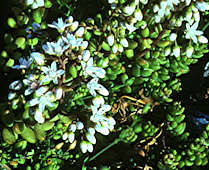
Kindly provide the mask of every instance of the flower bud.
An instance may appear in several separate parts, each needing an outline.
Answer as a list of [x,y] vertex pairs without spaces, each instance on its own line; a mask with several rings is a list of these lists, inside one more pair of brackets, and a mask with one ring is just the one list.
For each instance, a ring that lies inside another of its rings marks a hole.
[[69,131],[75,132],[76,130],[76,125],[75,124],[71,124],[69,127]]
[[88,127],[88,132],[92,135],[96,134],[95,133],[95,129],[91,127],[89,129]]
[[9,89],[16,90],[20,90],[22,88],[22,84],[20,80],[18,80],[13,82],[9,85]]
[[171,33],[169,37],[170,41],[175,41],[177,37],[177,34],[175,33]]
[[127,7],[123,8],[123,12],[128,16],[132,15],[135,10],[136,5],[135,7],[135,5],[130,5],[132,6],[125,6]]
[[56,99],[58,100],[62,98],[63,90],[61,88],[57,88],[59,89],[56,89],[55,94]]
[[75,138],[75,134],[72,132],[71,131],[68,135],[68,139],[70,143],[74,143],[73,142]]
[[86,153],[87,151],[87,144],[89,144],[85,141],[81,141],[80,146],[80,150],[81,148],[82,153]]
[[114,54],[117,53],[118,49],[118,45],[116,44],[115,43],[112,47],[112,51]]
[[70,30],[73,31],[75,31],[78,27],[79,24],[78,21],[75,21],[75,23],[74,21],[70,27]]
[[88,46],[88,42],[86,41],[84,41],[82,42],[80,48],[81,46],[81,50],[85,50]]
[[87,144],[87,148],[88,152],[93,152],[93,146],[89,141]]
[[82,57],[83,61],[87,62],[90,58],[90,51],[88,50],[84,50],[82,54]]
[[8,96],[8,100],[11,100],[15,98],[16,97],[16,93],[10,92],[9,92]]
[[187,57],[191,57],[194,51],[194,50],[193,46],[188,46],[186,49],[186,55]]
[[122,38],[120,41],[120,44],[124,47],[128,47],[128,42],[126,38]]
[[204,36],[203,35],[198,37],[198,41],[201,43],[208,43],[208,39]]
[[140,9],[136,9],[138,10],[135,10],[134,14],[134,18],[138,21],[141,21],[143,19],[143,15]]
[[114,42],[114,35],[112,34],[107,37],[107,41],[110,46],[113,46]]
[[78,130],[80,130],[84,128],[84,127],[83,123],[79,121],[80,122],[76,122],[76,126]]
[[86,136],[87,139],[90,143],[95,144],[96,144],[96,140],[95,136],[91,134],[88,132],[87,131]]
[[65,132],[62,137],[63,140],[66,140],[68,138],[68,134],[69,133]]
[[78,37],[82,37],[84,33],[85,30],[84,27],[81,27],[78,29],[77,30],[75,33],[76,36]]
[[179,46],[175,46],[173,49],[173,53],[175,57],[179,57],[180,55],[180,47]]
[[97,97],[94,97],[92,101],[93,105],[97,107],[97,108],[104,104],[105,102],[103,97],[99,95],[95,96]]

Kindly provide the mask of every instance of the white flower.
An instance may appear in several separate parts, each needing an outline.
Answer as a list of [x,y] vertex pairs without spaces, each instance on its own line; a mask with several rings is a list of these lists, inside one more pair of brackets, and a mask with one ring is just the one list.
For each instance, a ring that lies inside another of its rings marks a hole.
[[32,9],[36,9],[37,8],[45,6],[44,5],[44,0],[26,0],[26,5],[31,5]]
[[35,120],[39,123],[44,123],[45,119],[42,112],[40,110],[36,110],[34,114],[36,114],[34,116]]
[[128,42],[126,38],[122,38],[120,41],[120,44],[124,47],[128,47]]
[[16,93],[12,92],[9,92],[8,96],[8,100],[12,100],[13,99],[17,96]]
[[69,131],[75,132],[77,127],[76,128],[76,124],[71,124],[69,127]]
[[96,123],[95,129],[96,131],[104,135],[108,135],[109,133],[109,129],[108,128],[104,126],[99,123],[97,125]]
[[45,59],[44,55],[38,52],[33,52],[29,55],[31,55],[31,59],[32,57],[36,62],[38,65],[43,65],[44,63],[44,57]]
[[87,146],[88,142],[84,141],[81,141],[80,146],[80,150],[81,148],[82,153],[86,153],[87,151]]
[[83,39],[81,38],[76,38],[73,34],[69,33],[65,36],[67,37],[63,37],[63,41],[64,39],[65,43],[69,44],[67,45],[70,46],[73,48],[78,47],[82,45]]
[[17,80],[13,82],[9,85],[9,89],[16,90],[20,90],[22,88],[22,84],[20,80]]
[[75,134],[73,132],[69,132],[68,137],[69,142],[72,143],[73,143],[73,142],[75,138]]
[[64,42],[63,38],[61,38],[56,42],[47,42],[46,44],[42,45],[42,47],[45,52],[46,53],[50,55],[52,55],[61,56],[65,50],[69,48],[70,45],[69,44],[65,45],[65,40]]
[[41,85],[42,84],[46,82],[50,82],[52,80],[54,84],[58,84],[58,78],[62,75],[63,75],[65,71],[61,69],[59,70],[57,70],[57,66],[55,61],[53,61],[51,65],[51,67],[42,66],[41,69],[46,75],[41,81]]
[[76,21],[72,23],[70,27],[70,29],[72,32],[76,30],[78,28],[79,24],[79,23],[80,22]]
[[95,144],[96,144],[96,140],[95,136],[91,134],[88,132],[87,131],[86,136],[87,139],[90,143]]
[[91,135],[94,135],[95,133],[95,129],[91,127],[90,128],[89,126],[88,131]]
[[57,100],[58,98],[58,100],[62,98],[63,92],[62,88],[59,88],[55,90],[55,96]]
[[194,50],[193,46],[188,46],[186,49],[186,55],[187,57],[191,57],[194,51]]
[[90,59],[90,51],[88,50],[84,50],[82,54],[82,60],[86,62]]
[[208,43],[208,39],[204,36],[199,36],[198,39],[199,42],[202,43]]
[[136,9],[138,10],[135,10],[134,14],[134,18],[138,21],[141,21],[143,19],[143,15],[140,9]]
[[84,128],[84,124],[82,122],[78,121],[77,123],[76,121],[76,127],[79,131],[80,130]]
[[174,6],[172,5],[178,5],[179,1],[180,0],[167,0],[167,6],[172,10],[174,10]]
[[209,10],[209,4],[206,2],[202,1],[198,1],[198,3],[197,1],[195,5],[197,9],[198,8],[201,12],[208,10]]
[[39,83],[37,79],[38,79],[38,76],[37,76],[33,74],[29,74],[27,79],[23,79],[23,83],[29,87],[25,90],[24,94],[25,96],[29,95],[34,92],[37,87],[38,87]]
[[96,95],[96,89],[101,95],[105,96],[108,96],[109,94],[108,90],[103,86],[100,84],[98,84],[98,78],[94,78],[89,82],[87,84],[87,89],[88,87],[90,94],[91,92],[91,95],[95,97]]
[[63,140],[66,140],[68,138],[68,134],[69,133],[65,132],[62,137]]
[[171,33],[169,36],[170,41],[175,41],[177,37],[177,34],[175,33]]
[[198,30],[196,30],[198,26],[198,24],[200,23],[196,22],[190,27],[190,26],[187,22],[186,25],[187,32],[185,37],[187,38],[185,39],[192,39],[193,41],[193,42],[197,43],[197,37],[195,36],[199,36],[203,34],[203,32]]
[[47,86],[43,86],[39,88],[38,88],[35,93],[36,95],[36,96],[40,97],[41,96],[48,91],[49,88]]
[[127,7],[123,8],[123,12],[128,16],[132,15],[135,10],[135,7],[137,6],[133,5],[131,6],[125,6]]
[[19,61],[20,65],[17,65],[11,67],[14,69],[28,69],[30,66],[32,62],[32,58],[27,57],[29,58],[25,59],[26,58],[20,58]]
[[98,95],[92,99],[92,101],[93,105],[97,107],[98,108],[105,103],[104,98],[102,96]]
[[88,152],[93,152],[93,145],[89,142],[87,142],[87,148]]
[[114,44],[114,35],[112,34],[108,36],[107,39],[108,44],[111,46]]
[[48,26],[52,28],[56,28],[58,31],[58,32],[62,33],[65,29],[65,28],[70,26],[72,24],[70,23],[66,23],[66,20],[64,23],[62,18],[58,18],[58,22],[53,21],[52,24],[48,24]]
[[76,30],[75,35],[78,37],[82,37],[83,35],[85,30],[84,27],[80,27],[80,28]]
[[48,92],[44,94],[38,98],[38,97],[33,99],[29,101],[29,105],[32,106],[39,105],[39,111],[42,112],[43,112],[46,106],[50,107],[54,107],[54,103],[53,102],[55,101],[55,97],[53,95],[51,91]]
[[180,47],[179,46],[175,46],[173,49],[173,53],[175,57],[179,57],[180,55]]

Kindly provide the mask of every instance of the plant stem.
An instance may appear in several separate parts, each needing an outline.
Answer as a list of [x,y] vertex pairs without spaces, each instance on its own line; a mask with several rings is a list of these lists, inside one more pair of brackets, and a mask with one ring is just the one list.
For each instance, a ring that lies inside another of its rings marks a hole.
[[92,158],[89,159],[89,162],[93,160],[107,150],[113,146],[117,144],[122,140],[118,138],[119,139],[116,139],[110,144],[103,149],[92,157]]
[[203,32],[206,30],[209,25],[209,22],[205,25],[204,26],[202,29]]

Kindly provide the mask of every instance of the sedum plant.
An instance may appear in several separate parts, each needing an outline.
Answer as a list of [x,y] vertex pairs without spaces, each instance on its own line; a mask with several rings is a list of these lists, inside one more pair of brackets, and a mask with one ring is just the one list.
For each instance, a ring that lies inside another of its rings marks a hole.
[[[83,162],[83,169],[106,150],[121,142],[128,144],[137,148],[138,157],[147,157],[146,168],[151,160],[151,166],[161,169],[177,169],[186,166],[203,166],[207,165],[208,129],[208,117],[203,113],[201,119],[185,111],[187,107],[182,106],[180,101],[176,100],[172,95],[179,93],[182,89],[180,76],[189,72],[191,64],[195,64],[208,50],[208,40],[204,32],[208,26],[203,19],[208,15],[209,1],[181,0],[163,0],[159,1],[151,0],[104,0],[104,7],[93,17],[80,18],[76,16],[75,7],[79,7],[79,0],[58,0],[54,3],[47,0],[26,0],[18,7],[12,9],[15,16],[8,18],[8,25],[12,31],[4,34],[5,48],[1,53],[1,65],[4,71],[16,70],[20,76],[12,80],[8,86],[10,92],[1,104],[1,120],[3,124],[0,128],[3,139],[0,144],[4,149],[0,151],[0,166],[8,163],[15,168],[24,163],[34,164],[36,169],[50,168],[59,169],[69,159],[72,166],[79,166],[78,159]],[[114,134],[114,141],[95,155],[94,148],[98,142],[102,142],[101,137]],[[187,119],[196,124],[200,132],[199,137],[193,137],[189,129]],[[157,141],[164,141],[163,136],[168,142],[168,149],[163,142],[158,149],[154,146]],[[203,77],[208,77],[208,63],[204,69]],[[14,156],[12,150],[21,148],[22,152]],[[177,143],[182,143],[182,146],[174,146],[172,139]],[[66,9],[63,15],[58,9]],[[157,109],[162,109],[157,117]],[[144,159],[139,158],[141,165]],[[43,150],[48,150],[45,156]],[[35,155],[40,153],[40,159]],[[22,160],[24,154],[28,156]],[[51,16],[51,11],[55,16]],[[160,148],[163,152],[158,152]],[[31,169],[31,165],[26,168]],[[87,155],[86,159],[82,156]]]

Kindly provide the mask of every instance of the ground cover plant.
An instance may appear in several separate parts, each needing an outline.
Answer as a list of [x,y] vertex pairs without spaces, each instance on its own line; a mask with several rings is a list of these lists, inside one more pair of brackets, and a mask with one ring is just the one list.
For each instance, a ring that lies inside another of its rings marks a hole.
[[[187,0],[104,0],[100,1],[86,0],[20,0],[11,2],[11,10],[5,22],[7,26],[4,30],[0,61],[1,73],[4,78],[2,82],[3,86],[0,101],[0,169],[54,169],[142,169],[146,170],[151,169],[169,170],[176,169],[208,169],[209,128],[208,101],[209,89],[208,85],[209,67],[207,56],[209,31],[208,30],[209,1]],[[198,73],[198,77],[190,78],[194,82],[187,84],[185,75],[192,73],[191,67],[199,64],[199,68],[193,71]]]

